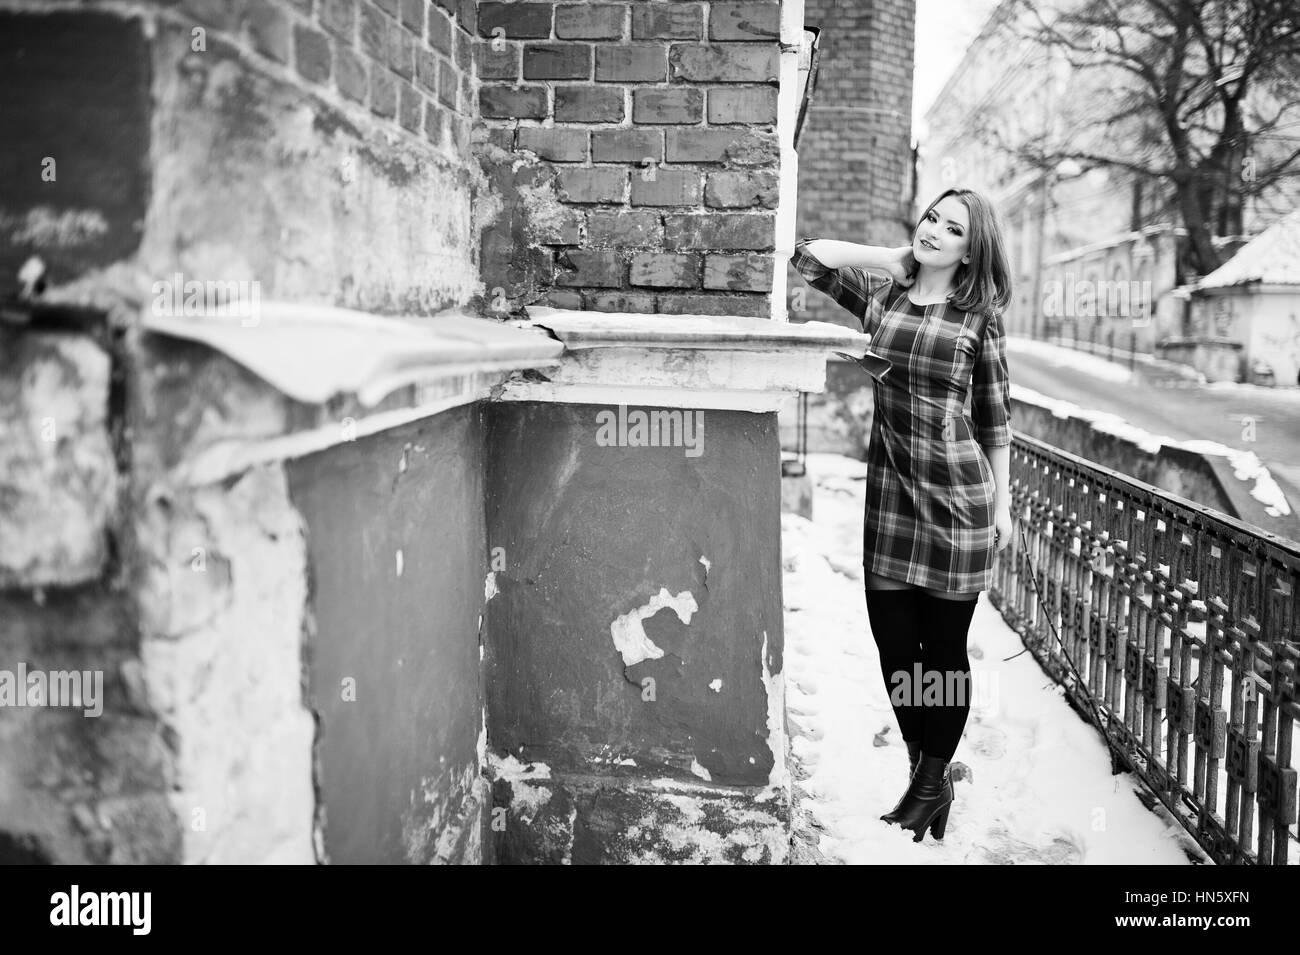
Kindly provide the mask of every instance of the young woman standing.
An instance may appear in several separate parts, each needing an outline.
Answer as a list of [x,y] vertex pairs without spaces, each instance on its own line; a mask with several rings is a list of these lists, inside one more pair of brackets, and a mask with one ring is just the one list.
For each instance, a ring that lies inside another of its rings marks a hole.
[[[1011,297],[1009,271],[996,212],[983,196],[969,189],[948,189],[931,202],[915,228],[910,246],[887,248],[819,238],[801,239],[791,260],[806,281],[854,314],[872,339],[872,351],[892,366],[873,378],[874,410],[867,455],[867,490],[863,542],[866,602],[885,682],[912,768],[908,787],[895,809],[880,818],[913,831],[918,842],[926,829],[942,839],[954,793],[948,770],[970,711],[970,670],[966,639],[979,592],[991,586],[994,554],[1008,543],[1013,529],[1009,493],[1010,397],[1002,312]],[[916,666],[943,690],[939,705],[915,683]]]

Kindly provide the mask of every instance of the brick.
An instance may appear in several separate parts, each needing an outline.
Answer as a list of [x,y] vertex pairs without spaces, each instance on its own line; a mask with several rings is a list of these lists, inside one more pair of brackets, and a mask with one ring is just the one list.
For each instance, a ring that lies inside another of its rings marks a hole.
[[662,161],[664,156],[663,133],[658,130],[617,129],[619,130],[595,130],[592,134],[592,157],[594,162],[641,162],[647,159],[656,162]]
[[652,253],[639,253],[632,256],[629,272],[629,284],[636,286],[674,288],[699,288],[701,255],[695,254]]
[[664,248],[670,250],[755,250],[772,250],[774,241],[774,216],[765,214],[713,213],[709,214],[672,214],[664,216],[665,235]]
[[632,39],[701,39],[703,27],[703,7],[697,3],[675,3],[640,3],[633,8]]
[[489,37],[496,35],[518,39],[545,39],[551,36],[553,5],[548,3],[485,2],[478,5],[477,30],[480,36]]
[[748,0],[748,2],[713,2],[710,6],[710,18],[709,33],[711,40],[734,41],[776,39],[779,35],[779,4],[773,0]]
[[692,82],[779,82],[777,45],[737,45],[715,46],[674,44],[669,52],[670,78]]
[[547,117],[548,107],[547,90],[545,86],[514,86],[491,84],[484,84],[479,91],[479,104],[481,115],[485,118],[507,119],[516,118],[541,119]]
[[581,293],[577,291],[564,289],[549,289],[543,300],[548,306],[563,309],[581,310],[583,306],[583,299]]
[[479,41],[464,31],[456,31],[454,35],[454,61],[457,69],[467,74],[473,74],[473,57],[474,45]]
[[772,289],[773,260],[771,256],[759,255],[710,255],[705,258],[704,279],[704,288],[737,291],[767,292]]
[[389,46],[389,67],[402,78],[410,80],[414,72],[415,42],[411,36],[399,28],[394,27]]
[[578,4],[562,4],[555,7],[554,21],[555,37],[563,39],[592,39],[617,40],[623,37],[626,6],[619,4],[582,3]]
[[465,105],[466,111],[469,111],[469,104],[474,103],[474,86],[472,78],[469,74],[461,74],[459,83],[460,89],[460,102]]
[[659,213],[646,211],[594,210],[589,213],[587,221],[587,242],[594,247],[608,246],[615,248],[644,247],[660,247],[663,240],[663,232]]
[[633,93],[633,122],[639,124],[698,124],[702,121],[704,94],[700,89],[688,88],[656,88],[636,89]]
[[248,22],[251,42],[257,51],[281,63],[288,64],[290,57],[291,35],[291,26],[289,18],[283,11],[266,0],[253,0],[248,9]]
[[662,81],[667,78],[668,65],[667,50],[663,44],[628,44],[619,46],[603,45],[597,48],[595,78],[599,81],[632,81],[647,82]]
[[421,48],[417,51],[416,60],[415,80],[417,84],[431,93],[436,94],[438,87],[438,73],[441,60],[430,50]]
[[461,29],[471,34],[475,33],[477,29],[478,11],[478,0],[457,0],[457,10],[456,15],[458,24]]
[[616,251],[567,250],[559,255],[562,265],[565,260],[577,271],[571,271],[561,268],[556,273],[555,284],[568,287],[583,286],[618,288],[623,284],[623,265],[620,257]]
[[402,25],[417,36],[423,38],[425,30],[426,9],[428,0],[400,0],[400,16]]
[[583,86],[557,86],[555,90],[555,121],[560,122],[622,122],[625,112],[623,87],[587,85]]
[[359,103],[365,103],[368,88],[367,69],[365,59],[349,49],[340,46],[335,49],[334,71],[335,81],[340,93],[346,98]]
[[771,132],[734,128],[720,129],[667,129],[666,154],[668,162],[729,162],[743,166],[776,165],[779,158],[779,147],[775,134]]
[[439,65],[438,98],[441,103],[453,110],[457,110],[457,96],[458,86],[456,73],[449,63],[440,60]]
[[582,240],[583,217],[580,211],[571,209],[563,209],[556,213],[531,219],[529,225],[532,237],[536,242],[555,245],[579,245]]
[[[642,170],[633,171],[631,179],[631,205],[636,206],[698,206],[701,200],[701,176],[697,170],[675,170],[656,167],[648,167]],[[652,172],[653,178],[645,178]]]
[[407,130],[420,133],[423,102],[423,97],[408,83],[401,83],[399,89],[399,106],[398,117],[400,125]]
[[356,21],[356,0],[318,0],[318,18],[322,27],[330,33],[341,38],[346,42],[351,43]]
[[757,317],[770,317],[771,311],[768,296],[727,296],[715,294],[658,294],[657,311],[662,314],[675,315],[733,315]]
[[707,98],[707,121],[711,124],[740,123],[777,123],[777,89],[770,87],[751,88],[718,88],[709,90]]
[[651,293],[618,292],[584,292],[583,296],[587,310],[621,313],[655,313],[654,297]]
[[443,131],[446,124],[446,111],[432,100],[426,100],[424,106],[425,111],[424,124],[425,135],[433,143],[441,145],[443,138]]
[[756,207],[776,209],[778,199],[778,179],[775,173],[745,170],[710,173],[707,178],[705,193],[705,205],[714,208],[752,208]]
[[518,80],[521,75],[521,44],[502,40],[498,49],[494,49],[493,41],[480,41],[478,48],[478,74],[481,80],[502,79]]
[[590,79],[592,71],[592,46],[588,44],[567,44],[528,44],[524,46],[523,61],[523,75],[525,79]]
[[518,133],[518,148],[535,152],[540,158],[558,162],[586,162],[588,155],[588,135],[586,131],[563,128],[519,128]]
[[446,55],[452,55],[452,32],[451,21],[442,12],[432,9],[429,13],[427,31],[427,41],[429,45]]
[[370,89],[370,110],[379,116],[390,118],[396,116],[397,100],[396,81],[392,76],[380,69],[372,70]]
[[558,172],[558,192],[562,200],[574,203],[622,203],[627,177],[626,169],[619,167],[591,167],[587,168],[565,168]]
[[381,65],[389,63],[390,30],[394,24],[376,8],[366,6],[361,8],[360,25],[360,47],[362,52]]
[[181,9],[198,21],[232,32],[238,32],[242,3],[229,0],[181,0]]
[[326,82],[330,75],[330,47],[328,38],[322,33],[297,25],[294,30],[295,42],[296,64],[297,71],[306,79],[313,82]]

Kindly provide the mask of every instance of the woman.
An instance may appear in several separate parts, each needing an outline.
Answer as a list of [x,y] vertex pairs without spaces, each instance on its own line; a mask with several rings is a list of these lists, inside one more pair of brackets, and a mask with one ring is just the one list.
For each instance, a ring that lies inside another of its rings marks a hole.
[[[1002,310],[1011,299],[1009,271],[996,212],[983,196],[968,189],[947,189],[924,212],[907,247],[885,248],[810,237],[798,242],[791,261],[808,283],[853,312],[872,339],[872,350],[892,366],[873,378],[874,412],[867,454],[867,495],[864,522],[865,599],[884,677],[912,770],[907,791],[884,820],[912,830],[918,842],[928,826],[936,839],[942,838],[954,794],[948,769],[969,715],[970,667],[966,649],[968,631],[979,592],[991,585],[994,554],[1010,541],[1012,526],[1009,491],[1010,399]],[[935,680],[942,690],[940,705],[934,705]],[[919,668],[924,686],[913,686]]]

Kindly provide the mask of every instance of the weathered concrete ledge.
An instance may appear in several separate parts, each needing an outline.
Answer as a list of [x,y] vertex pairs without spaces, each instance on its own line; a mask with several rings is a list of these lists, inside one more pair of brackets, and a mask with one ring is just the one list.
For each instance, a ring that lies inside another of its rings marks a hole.
[[529,321],[515,324],[546,329],[564,345],[565,355],[547,381],[510,381],[498,396],[503,400],[705,408],[746,411],[773,411],[800,391],[819,392],[825,388],[827,360],[839,353],[859,360],[877,375],[887,374],[889,363],[869,351],[870,336],[831,323],[813,322],[793,324],[743,316],[680,316],[607,313],[529,306]]
[[[237,417],[222,416],[219,425],[207,414],[174,453],[173,484],[204,485],[263,461],[298,457],[485,398],[517,370],[555,367],[565,346],[543,334],[452,311],[425,318],[391,318],[335,307],[271,302],[194,318],[145,314],[141,325],[148,332],[203,344],[260,379],[262,387],[245,375],[236,375],[242,387],[263,393],[229,405]],[[176,367],[169,349],[160,356],[163,374]]]

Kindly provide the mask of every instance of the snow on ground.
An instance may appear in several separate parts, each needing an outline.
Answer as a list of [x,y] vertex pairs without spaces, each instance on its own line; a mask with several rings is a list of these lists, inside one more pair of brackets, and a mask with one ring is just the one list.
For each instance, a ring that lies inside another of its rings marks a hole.
[[1151,454],[1157,453],[1162,445],[1181,448],[1201,454],[1225,456],[1236,478],[1244,482],[1253,482],[1249,494],[1263,504],[1267,513],[1275,517],[1291,514],[1290,504],[1266,466],[1254,452],[1237,449],[1214,441],[1199,439],[1176,439],[1167,435],[1158,435],[1133,425],[1118,415],[1082,407],[1066,400],[1054,398],[1012,382],[1010,393],[1013,398],[1048,409],[1057,417],[1076,417],[1088,421],[1095,430],[1126,439]]
[[1033,355],[1057,367],[1067,367],[1101,380],[1127,384],[1132,378],[1132,374],[1126,366],[1087,352],[1034,339],[1029,339],[1016,336],[1007,336],[1007,352]]
[[801,806],[813,817],[820,850],[831,862],[879,864],[1180,864],[1207,858],[1161,806],[1149,812],[1135,795],[1142,787],[1130,773],[1112,777],[1106,746],[1094,729],[1079,718],[1027,652],[1006,661],[1024,647],[982,593],[971,625],[969,646],[975,695],[966,731],[953,760],[969,766],[970,778],[955,782],[956,798],[942,844],[927,834],[921,844],[911,842],[911,833],[878,820],[906,790],[907,756],[888,700],[866,611],[862,580],[861,551],[865,464],[835,455],[808,455],[808,471],[814,483],[814,522],[787,513],[782,517],[786,635],[786,687],[796,785],[805,793]]

